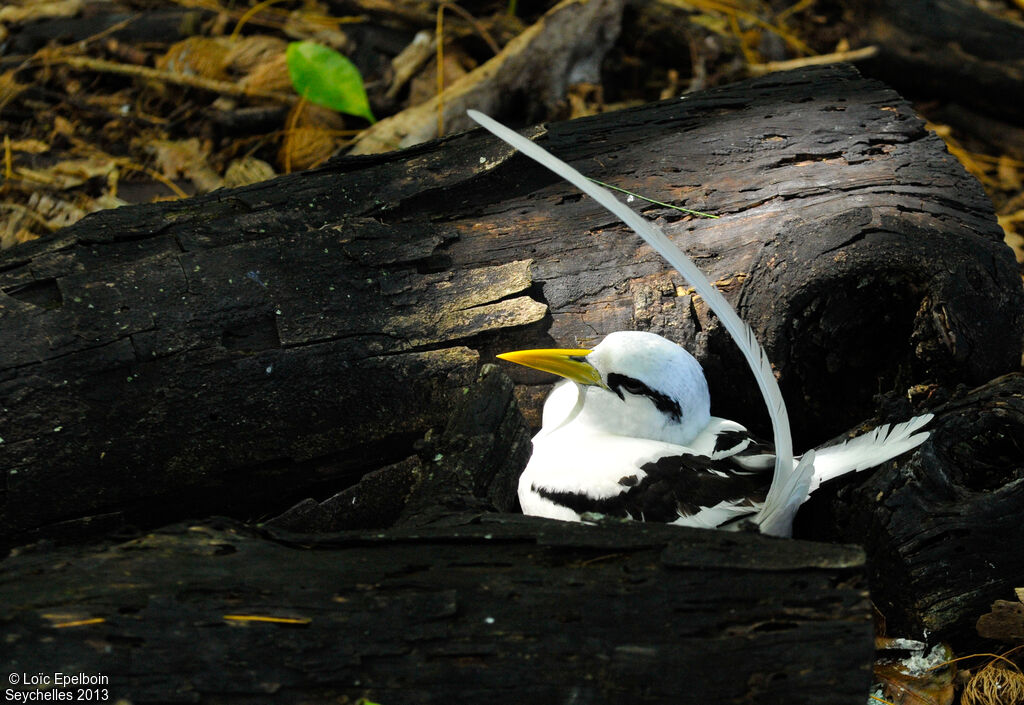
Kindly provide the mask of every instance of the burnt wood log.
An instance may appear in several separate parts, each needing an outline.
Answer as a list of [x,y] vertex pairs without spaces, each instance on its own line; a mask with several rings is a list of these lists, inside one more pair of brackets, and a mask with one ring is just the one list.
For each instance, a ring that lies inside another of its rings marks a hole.
[[512,381],[493,364],[485,364],[477,381],[460,396],[443,432],[436,439],[428,438],[417,445],[417,453],[399,462],[366,474],[357,483],[322,501],[307,498],[262,524],[275,529],[314,533],[344,530],[444,524],[449,516],[460,516],[469,512],[508,511],[517,506],[516,493],[519,475],[529,458],[531,434],[514,398]]
[[166,9],[151,8],[143,13],[131,12],[131,8],[119,7],[115,4],[90,3],[84,12],[70,17],[49,17],[44,21],[36,21],[15,23],[14,27],[5,38],[5,55],[0,58],[0,67],[7,69],[19,65],[16,56],[31,55],[44,47],[58,43],[68,44],[86,41],[100,34],[124,42],[151,43],[167,43],[189,37],[202,22],[214,20],[215,13],[201,8],[174,7]]
[[937,98],[963,105],[1015,125],[1024,120],[1024,102],[1006,97],[1024,94],[1024,29],[1020,24],[989,14],[981,7],[966,0],[885,0],[851,3],[850,8],[850,26],[855,44],[877,46],[881,50],[877,56],[862,65],[866,73],[883,80],[911,96],[933,100]]
[[[873,601],[885,616],[891,633],[906,636],[941,638],[954,641],[960,650],[981,648],[975,628],[977,620],[998,600],[1013,599],[1014,589],[1024,584],[1024,523],[1020,520],[1024,507],[1024,375],[1018,373],[998,379],[938,406],[928,441],[895,467],[844,479],[834,488],[813,497],[802,520],[815,524],[817,538],[858,542],[867,551]],[[812,518],[821,505],[827,505],[830,521],[814,523]],[[821,534],[821,526],[836,526],[835,534]]]
[[[1024,581],[1024,557],[1017,548],[1024,543],[1024,525],[1018,520],[1024,509],[1024,374],[1001,377],[973,391],[958,391],[954,400],[940,401],[945,390],[931,389],[936,418],[930,425],[932,435],[917,451],[884,464],[877,469],[826,483],[799,512],[794,533],[797,538],[862,544],[867,552],[873,602],[891,635],[945,640],[956,645],[956,651],[981,648],[973,626],[991,603],[1007,597]],[[495,489],[510,492],[528,451],[526,428],[512,398],[512,383],[496,366],[486,365],[479,381],[466,392],[443,433],[420,458],[409,459],[406,465],[370,474],[354,486],[319,504],[310,498],[268,525],[307,532],[362,526],[368,511],[380,522],[369,526],[445,524],[471,511],[483,512],[506,501]],[[396,503],[391,485],[381,480],[418,475],[424,477],[406,502],[403,494]],[[887,400],[883,411],[894,418],[910,415],[906,400]],[[400,505],[385,513],[376,508]]]
[[[101,212],[54,236],[0,253],[0,429],[0,466],[6,473],[0,533],[13,543],[59,529],[133,520],[153,525],[185,516],[225,513],[248,518],[277,514],[301,498],[331,496],[376,469],[407,461],[425,431],[444,426],[454,401],[496,351],[527,346],[584,346],[613,330],[642,327],[686,344],[707,367],[715,411],[770,433],[756,386],[724,331],[655,253],[568,186],[478,130],[394,154],[337,160],[321,169],[184,201]],[[925,382],[977,384],[1018,367],[1024,314],[1016,267],[982,191],[895,93],[844,66],[770,76],[676,100],[533,130],[546,146],[594,177],[655,198],[722,215],[718,220],[695,219],[656,205],[643,208],[702,265],[754,327],[774,362],[792,415],[798,449],[826,439],[875,414],[874,394]],[[523,409],[534,423],[548,378],[516,370]]]
[[0,581],[5,666],[13,673],[103,674],[110,699],[136,703],[203,702],[287,703],[313,702],[450,703],[819,703],[851,705],[863,703],[870,681],[872,630],[860,549],[630,522],[597,528],[503,514],[490,519],[463,518],[462,525],[380,533],[345,533],[321,536],[265,534],[226,520],[172,526],[118,545],[21,553],[7,560]]

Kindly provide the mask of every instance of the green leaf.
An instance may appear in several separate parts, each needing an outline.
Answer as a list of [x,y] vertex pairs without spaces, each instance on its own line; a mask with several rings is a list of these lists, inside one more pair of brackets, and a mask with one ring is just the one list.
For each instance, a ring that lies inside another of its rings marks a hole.
[[371,111],[361,75],[356,67],[349,59],[330,48],[311,41],[291,42],[287,49],[286,57],[290,78],[296,91],[309,101],[336,111],[365,118],[372,123],[376,121]]

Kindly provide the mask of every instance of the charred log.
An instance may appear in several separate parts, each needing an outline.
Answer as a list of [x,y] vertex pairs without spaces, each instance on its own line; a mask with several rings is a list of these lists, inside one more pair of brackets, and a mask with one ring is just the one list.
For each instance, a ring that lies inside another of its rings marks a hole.
[[[0,397],[0,466],[6,470],[0,533],[15,543],[58,528],[128,520],[153,525],[186,516],[226,513],[247,519],[276,515],[302,498],[329,498],[374,470],[406,461],[427,430],[441,428],[481,362],[500,350],[528,346],[586,346],[615,329],[652,329],[686,345],[705,363],[716,411],[769,434],[755,386],[724,330],[655,254],[566,185],[478,131],[401,152],[335,161],[322,169],[180,202],[121,209],[92,216],[53,237],[0,253]],[[775,75],[672,101],[534,130],[547,147],[596,178],[666,201],[719,214],[718,220],[696,219],[654,204],[643,208],[716,279],[765,343],[789,402],[798,448],[822,441],[875,414],[875,394],[921,383],[976,384],[1019,367],[1024,298],[1011,253],[980,188],[896,94],[842,66]],[[548,379],[516,369],[521,405],[533,423]]]
[[1024,376],[1016,374],[995,380],[938,407],[929,440],[899,465],[842,481],[833,493],[823,492],[807,508],[811,517],[820,505],[827,505],[831,520],[823,525],[837,525],[837,533],[819,537],[858,542],[867,550],[873,600],[885,615],[892,633],[922,637],[936,635],[963,645],[979,647],[975,624],[996,600],[1013,598],[1015,589],[1024,583],[1024,554],[1016,548],[1024,543],[1024,526],[1020,519],[1024,506]]
[[379,533],[344,533],[322,536],[259,533],[229,521],[174,525],[132,541],[94,548],[23,553],[7,560],[0,581],[6,664],[11,671],[104,674],[109,697],[137,703],[196,702],[288,703],[367,700],[386,703],[496,702],[689,703],[726,702],[849,704],[863,702],[870,676],[872,630],[860,549],[638,523],[593,527],[502,515],[494,519],[463,518],[459,525]]

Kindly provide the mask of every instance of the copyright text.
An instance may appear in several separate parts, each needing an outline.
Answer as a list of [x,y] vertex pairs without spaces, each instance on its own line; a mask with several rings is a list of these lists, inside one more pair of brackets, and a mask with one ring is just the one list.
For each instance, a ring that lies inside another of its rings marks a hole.
[[100,673],[27,672],[13,672],[8,675],[7,681],[10,686],[4,690],[4,701],[28,703],[37,702],[103,702],[110,699],[108,676]]

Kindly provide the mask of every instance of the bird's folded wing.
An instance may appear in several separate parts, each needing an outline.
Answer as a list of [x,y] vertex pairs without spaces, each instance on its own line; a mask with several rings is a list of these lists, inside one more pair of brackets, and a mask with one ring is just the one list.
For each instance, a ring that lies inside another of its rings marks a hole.
[[[761,453],[753,442],[730,439],[734,452],[717,457],[696,453],[691,448],[654,441],[618,438],[606,445],[601,439],[591,437],[566,443],[567,438],[556,440],[563,446],[577,449],[574,455],[557,461],[562,472],[552,472],[554,468],[534,467],[530,484],[531,492],[579,514],[593,513],[658,522],[671,522],[714,527],[725,521],[756,513],[771,483],[774,456]],[[567,463],[577,463],[578,477],[586,482],[573,483],[565,471]],[[556,487],[549,481],[556,477],[561,480]],[[761,456],[761,460],[752,465],[749,460]]]
[[760,471],[772,468],[775,461],[775,452],[771,444],[753,435],[742,425],[730,420],[713,416],[707,426],[688,446],[697,454],[709,456],[713,459],[721,459],[730,458],[738,470],[746,469],[756,471]]

